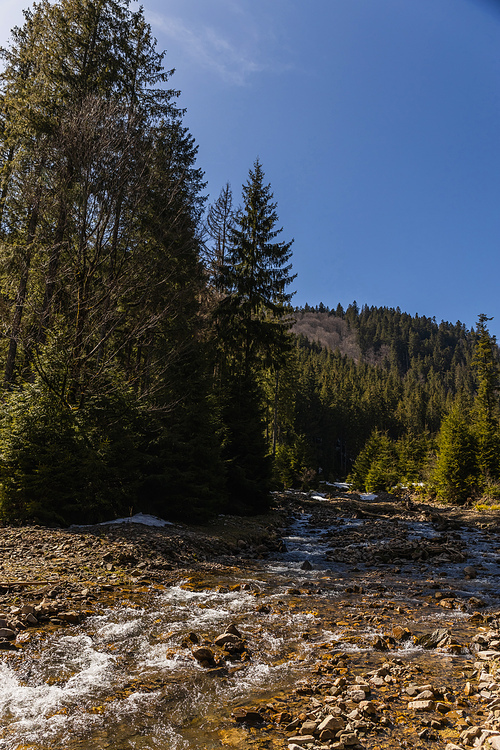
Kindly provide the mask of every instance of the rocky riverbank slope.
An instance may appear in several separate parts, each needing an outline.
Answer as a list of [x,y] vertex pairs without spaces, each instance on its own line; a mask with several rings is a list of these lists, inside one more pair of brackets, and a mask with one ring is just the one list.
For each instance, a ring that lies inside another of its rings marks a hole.
[[[124,600],[141,602],[152,592],[186,579],[185,587],[207,587],[210,577],[222,582],[226,574],[234,579],[239,570],[255,570],[285,551],[284,540],[294,520],[318,532],[324,561],[332,567],[315,570],[314,558],[300,567],[304,573],[280,600],[265,599],[255,590],[256,613],[270,618],[311,612],[311,625],[299,636],[308,646],[308,675],[290,692],[280,692],[258,704],[245,705],[244,698],[232,713],[234,728],[220,727],[221,747],[287,748],[291,750],[360,747],[376,749],[396,747],[466,749],[471,747],[500,748],[500,600],[494,577],[500,574],[499,512],[435,506],[387,497],[366,501],[354,494],[332,489],[327,498],[301,492],[276,495],[272,513],[253,518],[219,517],[203,528],[177,524],[158,527],[132,523],[71,529],[0,528],[0,646],[6,659],[22,652],[34,636],[76,626],[87,617]],[[189,653],[202,670],[223,681],[260,650],[251,625],[243,619],[221,632],[188,633],[173,649]],[[483,558],[476,555],[478,539],[484,548]],[[231,589],[217,584],[219,595]],[[283,658],[292,657],[284,643]]]

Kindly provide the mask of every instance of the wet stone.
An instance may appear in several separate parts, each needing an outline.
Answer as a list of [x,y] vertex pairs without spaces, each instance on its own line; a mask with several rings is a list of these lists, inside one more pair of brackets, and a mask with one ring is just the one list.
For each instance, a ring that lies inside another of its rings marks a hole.
[[3,640],[8,640],[15,639],[16,637],[16,631],[10,628],[4,627],[0,629],[0,639]]
[[201,647],[196,649],[193,649],[192,654],[193,656],[202,666],[207,665],[212,665],[214,662],[214,652],[210,649],[205,647]]
[[233,711],[233,717],[235,721],[240,723],[261,724],[264,720],[262,716],[257,710],[251,709],[240,708]]
[[408,703],[408,709],[418,712],[423,712],[434,711],[435,707],[435,704],[433,700],[416,700]]
[[336,732],[345,728],[345,721],[338,716],[334,716],[330,714],[318,725],[317,730],[318,732],[322,732],[325,730],[331,730]]
[[306,721],[301,726],[299,731],[300,735],[307,735],[314,734],[314,733],[318,727],[318,723],[315,721]]
[[305,735],[298,734],[300,735],[293,736],[288,738],[288,742],[291,743],[305,743],[314,742],[315,738],[312,734],[308,735],[304,734]]

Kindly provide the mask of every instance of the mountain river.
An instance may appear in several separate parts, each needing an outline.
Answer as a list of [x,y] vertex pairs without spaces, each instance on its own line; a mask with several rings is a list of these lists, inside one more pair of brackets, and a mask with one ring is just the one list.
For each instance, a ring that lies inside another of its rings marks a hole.
[[[418,561],[401,557],[365,565],[366,527],[374,528],[374,520],[363,518],[338,518],[326,527],[308,513],[298,512],[284,539],[287,550],[241,568],[190,577],[171,586],[117,593],[113,602],[80,625],[38,634],[20,651],[0,653],[0,748],[7,750],[52,750],[56,748],[95,750],[184,750],[224,748],[287,748],[286,731],[272,724],[258,727],[235,721],[235,711],[242,707],[285,709],[297,698],[297,687],[328,659],[345,658],[353,675],[378,668],[389,658],[416,665],[424,682],[437,681],[459,694],[477,659],[469,645],[478,628],[469,618],[478,605],[484,612],[499,607],[500,587],[496,529],[461,528],[446,539],[464,552],[462,561]],[[245,641],[245,652],[210,670],[191,655],[195,646],[209,645],[232,624]],[[398,521],[398,537],[423,544],[443,536],[428,521]],[[424,649],[416,643],[418,636],[445,627],[452,633],[455,648]],[[414,639],[389,642],[389,651],[374,647],[377,637],[385,637],[397,625],[411,629]],[[382,524],[376,540],[379,549],[394,545]],[[385,739],[366,740],[365,747],[390,747],[390,730]],[[474,566],[474,578],[464,578],[464,566]],[[446,597],[454,599],[449,609],[439,604]]]

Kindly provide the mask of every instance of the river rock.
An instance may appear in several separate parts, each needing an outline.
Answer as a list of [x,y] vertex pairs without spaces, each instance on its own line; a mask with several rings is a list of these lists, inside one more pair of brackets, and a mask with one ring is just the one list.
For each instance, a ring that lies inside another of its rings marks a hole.
[[422,646],[425,649],[432,649],[440,647],[443,647],[449,643],[451,639],[450,631],[444,628],[439,628],[430,633],[428,633],[414,638],[416,645]]
[[366,693],[364,690],[356,688],[349,690],[347,694],[348,699],[355,703],[360,703],[366,699]]
[[474,579],[477,577],[477,573],[476,569],[472,566],[466,566],[464,569],[464,577],[467,579]]
[[409,640],[412,636],[411,631],[406,627],[398,626],[394,626],[392,632],[392,634],[396,641],[401,641],[403,642]]
[[35,609],[33,605],[23,605],[20,609],[19,614],[25,614],[23,615],[34,614]]
[[68,611],[64,612],[58,613],[58,617],[64,622],[72,624],[78,624],[80,621],[80,615],[75,611]]
[[233,717],[237,722],[241,723],[245,723],[258,724],[264,721],[263,717],[259,713],[259,712],[253,709],[239,708],[233,711]]
[[481,727],[477,726],[473,726],[463,731],[460,736],[460,740],[466,745],[472,745],[475,739],[479,737],[482,733]]
[[416,701],[429,700],[434,700],[435,696],[434,691],[430,689],[426,689],[421,692],[417,695],[415,699]]
[[237,638],[242,638],[243,636],[242,635],[234,623],[231,623],[226,629],[225,633],[233,635],[239,637]]
[[214,662],[214,652],[210,649],[206,647],[200,647],[192,650],[192,654],[195,659],[203,666],[213,666]]
[[339,716],[334,716],[330,714],[317,726],[317,731],[321,733],[325,730],[331,730],[337,732],[345,728],[346,722]]
[[424,712],[433,711],[435,708],[435,704],[433,700],[416,700],[408,702],[408,709],[413,710],[417,712]]
[[16,638],[17,633],[13,629],[3,627],[5,628],[0,628],[0,639],[3,640],[11,640]]
[[288,738],[288,742],[291,743],[305,743],[305,744],[314,742],[315,740],[314,736],[312,734],[310,735],[299,735]]
[[372,644],[373,650],[382,651],[388,651],[390,647],[389,643],[387,641],[386,637],[382,637],[378,635],[376,635]]
[[215,645],[221,648],[229,646],[243,650],[244,648],[243,643],[240,637],[229,633],[224,633],[224,634],[217,636],[214,641]]
[[346,734],[342,734],[339,739],[340,739],[341,743],[346,746],[353,746],[358,744],[358,739],[355,733],[347,733]]
[[[292,717],[290,713],[286,712],[280,712],[274,716],[274,720],[276,724],[285,724],[289,725],[292,719]],[[297,727],[293,727],[294,729]]]
[[361,701],[358,707],[361,712],[366,715],[375,715],[377,711],[376,704],[372,701],[364,700],[366,701]]
[[307,735],[314,734],[318,726],[318,722],[314,721],[306,721],[301,725],[299,732],[300,735]]
[[486,651],[481,651],[477,652],[476,656],[480,659],[485,661],[489,661],[494,659],[496,658],[500,658],[500,651],[492,650],[484,650]]

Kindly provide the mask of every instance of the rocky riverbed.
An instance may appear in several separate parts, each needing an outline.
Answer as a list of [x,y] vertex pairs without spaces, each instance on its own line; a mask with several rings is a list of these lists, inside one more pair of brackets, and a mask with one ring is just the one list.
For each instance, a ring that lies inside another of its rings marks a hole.
[[65,530],[33,527],[0,529],[0,670],[4,689],[0,699],[0,748],[44,750],[56,746],[95,748],[290,748],[439,748],[500,747],[500,544],[497,513],[438,507],[384,497],[365,502],[358,496],[335,490],[325,497],[294,493],[275,497],[275,510],[266,516],[249,519],[221,517],[203,529],[174,524],[156,528],[133,523]]

